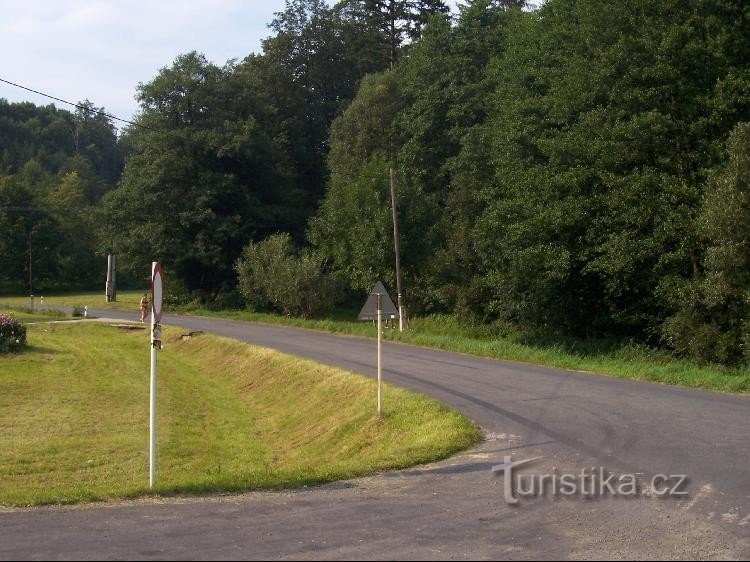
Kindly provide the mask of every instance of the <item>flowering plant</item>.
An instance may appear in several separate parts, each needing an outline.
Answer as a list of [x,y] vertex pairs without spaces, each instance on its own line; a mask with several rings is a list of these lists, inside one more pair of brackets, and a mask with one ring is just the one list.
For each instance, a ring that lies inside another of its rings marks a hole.
[[19,350],[26,346],[27,341],[26,328],[11,315],[0,313],[0,353],[5,353],[14,352]]

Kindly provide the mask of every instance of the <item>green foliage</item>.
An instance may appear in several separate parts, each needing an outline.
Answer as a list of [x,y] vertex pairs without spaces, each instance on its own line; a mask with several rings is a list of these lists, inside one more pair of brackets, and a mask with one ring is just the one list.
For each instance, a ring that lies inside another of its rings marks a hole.
[[18,352],[27,346],[27,335],[26,328],[11,315],[0,313],[0,354],[7,353]]
[[[314,250],[329,259],[331,268],[357,292],[368,291],[379,279],[395,287],[393,234],[392,225],[389,168],[394,165],[391,157],[399,143],[395,119],[404,105],[396,72],[367,76],[363,81],[357,97],[332,126],[330,160],[331,178],[328,190],[317,216],[311,221],[308,236]],[[438,231],[434,198],[396,169],[397,204],[401,226],[402,259],[403,273],[409,287],[414,287],[419,265],[430,251]]]
[[25,290],[40,291],[89,287],[100,278],[96,248],[97,205],[103,194],[110,190],[120,174],[121,158],[115,131],[108,119],[87,102],[74,114],[52,107],[36,107],[29,103],[12,104],[0,99],[0,229],[9,234],[0,241],[0,290],[13,291]]
[[702,275],[689,281],[676,282],[670,294],[674,300],[673,305],[677,312],[664,323],[662,331],[665,342],[680,353],[700,360],[730,363],[742,358],[750,360],[750,256],[750,144],[750,124],[744,123],[737,126],[729,141],[729,162],[711,180],[699,218],[700,233],[707,241]]
[[[721,148],[735,123],[750,118],[748,70],[743,51],[748,45],[747,9],[734,0],[711,4],[698,0],[680,0],[646,5],[635,1],[596,3],[591,0],[550,0],[535,13],[518,9],[523,3],[476,0],[463,7],[455,25],[435,16],[391,74],[367,77],[351,105],[333,124],[329,160],[331,175],[325,199],[309,229],[309,241],[355,289],[364,289],[378,277],[392,283],[386,167],[394,164],[398,172],[408,305],[426,311],[454,311],[473,322],[510,322],[538,330],[587,337],[625,337],[656,344],[668,331],[673,349],[689,353],[673,336],[686,311],[676,305],[704,268],[712,269],[720,251],[707,247],[710,237],[702,224],[717,221],[700,217],[709,176],[726,161]],[[729,338],[728,324],[714,307],[697,337],[709,347],[697,356],[732,361],[741,329]],[[727,285],[714,274],[704,281],[713,288]]]
[[391,66],[395,63],[407,42],[419,39],[424,26],[433,14],[446,14],[449,10],[444,0],[343,0],[341,4],[349,18],[358,24],[371,39],[371,48],[377,58]]
[[81,318],[85,316],[85,305],[74,305],[72,309],[72,317],[77,318]]
[[308,253],[296,254],[290,237],[286,233],[272,236],[261,242],[248,244],[235,266],[239,280],[239,289],[249,307],[254,310],[274,310],[286,315],[309,318],[330,310],[338,298],[338,285],[325,273],[320,258]]
[[[153,259],[164,262],[178,287],[179,303],[237,302],[235,264],[246,246],[283,231],[291,238],[262,247],[288,273],[284,297],[246,295],[252,306],[301,311],[288,292],[305,284],[291,278],[317,279],[323,269],[344,282],[351,295],[369,289],[377,279],[395,286],[389,169],[395,170],[405,298],[411,312],[453,313],[473,324],[515,325],[527,332],[552,333],[566,337],[623,338],[707,360],[734,362],[746,357],[747,323],[742,190],[742,130],[736,131],[729,157],[725,148],[733,128],[750,120],[750,10],[742,0],[672,0],[647,4],[636,0],[548,0],[531,12],[523,0],[466,0],[455,19],[447,18],[443,1],[344,0],[331,7],[321,0],[289,0],[273,21],[262,53],[217,67],[195,51],[181,56],[139,89],[140,123],[117,139],[110,123],[87,102],[76,114],[0,101],[0,230],[11,234],[0,239],[0,291],[28,287],[28,242],[34,247],[33,287],[87,284],[100,272],[96,255],[115,250],[121,267],[143,280]],[[290,244],[300,246],[306,236],[313,253],[297,255]],[[123,154],[127,154],[126,168],[113,192]]]
[[217,67],[195,52],[179,57],[172,67],[163,69],[153,81],[141,86],[139,97],[144,109],[139,121],[146,127],[131,131],[132,150],[119,187],[106,198],[107,225],[103,233],[103,246],[115,249],[123,266],[144,276],[149,263],[155,259],[169,265],[170,272],[182,280],[188,291],[201,290],[211,292],[234,285],[232,265],[248,241],[280,226],[304,222],[305,210],[299,203],[303,198],[291,182],[285,155],[261,124],[270,110],[244,82],[246,75],[235,73],[233,64]]

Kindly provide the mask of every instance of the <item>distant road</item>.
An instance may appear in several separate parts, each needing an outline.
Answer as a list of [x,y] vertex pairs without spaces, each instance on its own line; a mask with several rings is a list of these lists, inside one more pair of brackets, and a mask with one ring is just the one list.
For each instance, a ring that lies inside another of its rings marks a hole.
[[[750,557],[750,398],[487,359],[394,343],[384,343],[384,375],[388,382],[427,394],[462,411],[488,432],[490,440],[477,450],[432,467],[299,492],[249,495],[219,501],[196,501],[155,506],[146,504],[68,510],[46,509],[0,515],[0,527],[13,532],[0,540],[0,558],[104,556],[146,558],[172,557],[209,557],[440,558],[671,557],[681,558]],[[507,455],[517,459],[545,457],[535,471],[570,470],[603,466],[617,473],[688,474],[690,497],[682,500],[623,499],[526,499],[515,509],[503,504],[502,482],[489,471]],[[372,340],[301,329],[211,318],[167,315],[163,322],[226,336],[373,376],[376,349]],[[136,313],[93,310],[93,315],[135,320]],[[147,523],[152,516],[158,522],[154,528]]]

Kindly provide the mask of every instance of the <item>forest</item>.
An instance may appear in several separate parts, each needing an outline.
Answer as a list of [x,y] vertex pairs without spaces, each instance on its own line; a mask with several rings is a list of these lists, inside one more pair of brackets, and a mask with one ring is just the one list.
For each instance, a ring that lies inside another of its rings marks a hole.
[[750,360],[750,4],[744,0],[548,0],[536,8],[521,0],[465,0],[453,15],[442,0],[290,0],[272,22],[261,52],[218,66],[196,50],[179,56],[136,90],[140,108],[133,125],[118,131],[103,111],[86,100],[75,110],[0,102],[0,293],[102,288],[107,253],[116,253],[122,282],[142,287],[154,259],[168,270],[171,298],[309,316],[324,314],[334,306],[358,303],[378,279],[395,292],[394,248],[388,171],[395,170],[405,302],[410,315],[449,314],[468,324],[487,324],[574,337],[628,339],[703,361],[736,364]]

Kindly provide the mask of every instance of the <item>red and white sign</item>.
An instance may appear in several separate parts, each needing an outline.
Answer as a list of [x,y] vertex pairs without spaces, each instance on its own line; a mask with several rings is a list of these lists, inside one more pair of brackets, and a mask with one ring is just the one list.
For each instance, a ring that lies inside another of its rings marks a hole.
[[161,264],[158,262],[154,262],[152,269],[152,279],[151,296],[153,320],[156,323],[160,323],[162,316],[163,294],[163,272]]

